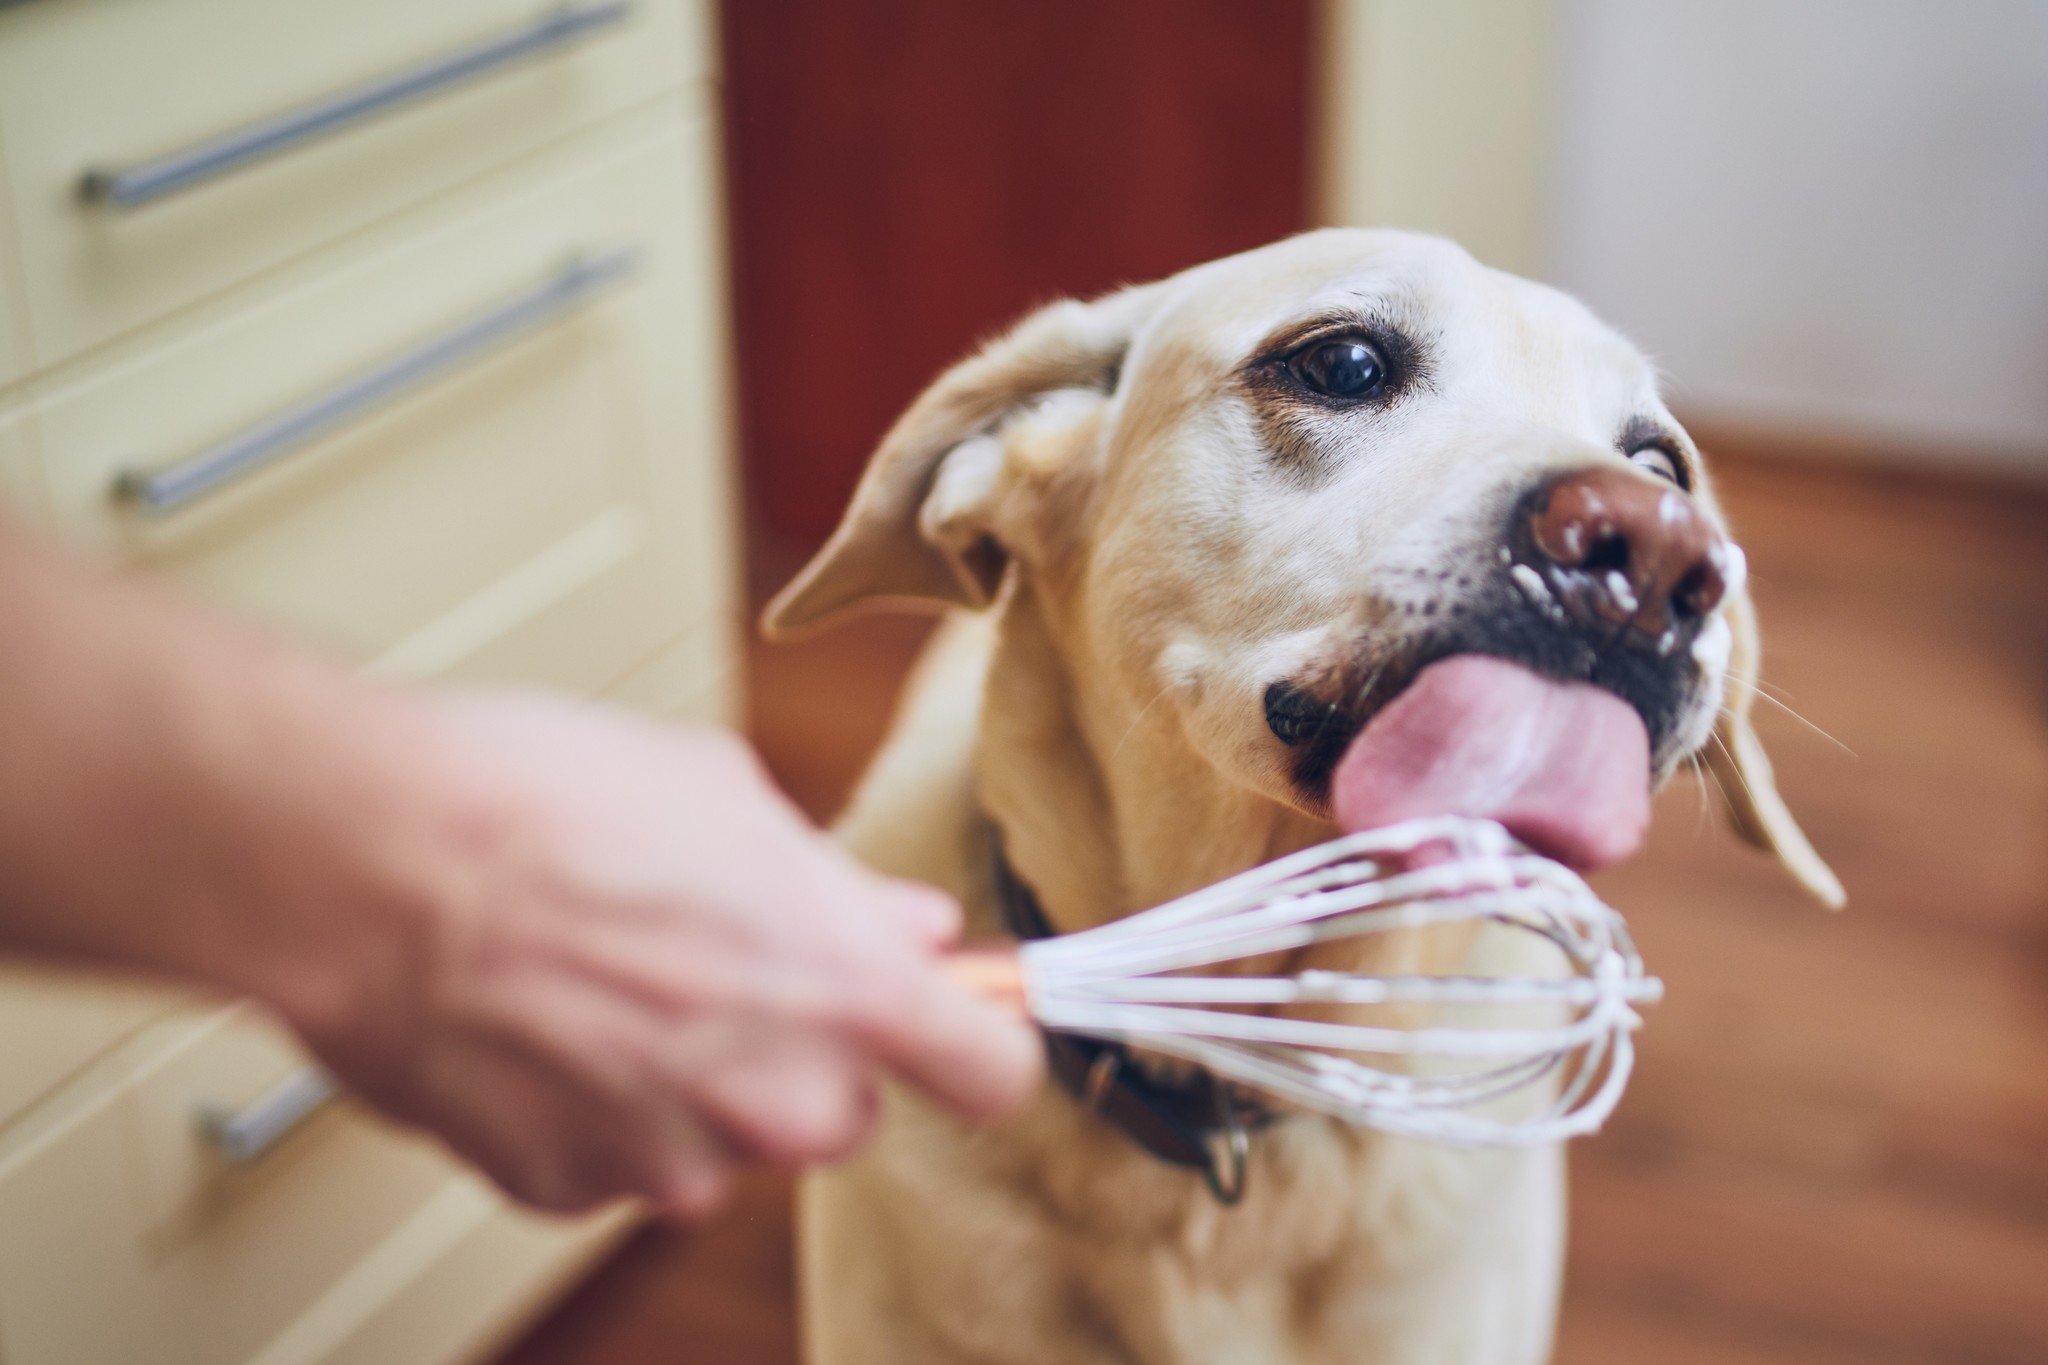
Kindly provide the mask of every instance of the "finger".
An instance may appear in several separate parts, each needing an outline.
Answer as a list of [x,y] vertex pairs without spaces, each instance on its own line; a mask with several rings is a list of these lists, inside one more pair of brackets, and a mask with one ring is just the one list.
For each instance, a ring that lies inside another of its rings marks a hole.
[[715,1068],[701,1069],[689,1082],[703,1114],[719,1127],[726,1142],[740,1157],[778,1165],[806,1165],[840,1160],[856,1151],[872,1134],[880,1109],[868,1062],[858,1050],[836,1040],[809,1035],[788,1034],[778,1038],[755,1038],[746,1050],[728,1053]]
[[425,1048],[420,1073],[409,1088],[373,1090],[367,1097],[395,1118],[430,1129],[455,1153],[519,1203],[556,1213],[575,1213],[620,1190],[592,1188],[577,1170],[581,1147],[575,1127],[604,1123],[586,1113],[569,1123],[559,1090],[526,1061],[495,1047]]
[[878,1060],[901,1078],[962,1117],[975,1122],[992,1122],[1018,1107],[1035,1091],[1043,1076],[1043,1043],[1036,1029],[1010,1011],[973,996],[952,982],[933,961],[906,973],[900,989],[891,993],[878,1015],[868,1021],[864,1033]]
[[619,1128],[629,1150],[619,1154],[608,1169],[596,1173],[614,1182],[613,1192],[642,1197],[655,1215],[679,1222],[699,1221],[717,1212],[730,1196],[734,1166],[734,1150],[703,1113],[669,1093],[657,1074],[642,1090],[640,1110]]
[[809,877],[806,899],[816,905],[878,913],[906,931],[921,947],[938,948],[956,941],[964,918],[957,900],[942,889],[920,881],[877,874],[821,831],[810,842],[810,849],[823,856],[808,860],[803,870]]
[[954,898],[935,887],[915,882],[898,880],[887,883],[876,901],[910,933],[918,946],[930,950],[942,949],[956,942],[961,933],[962,911]]
[[658,1186],[649,1196],[653,1211],[659,1216],[674,1222],[697,1222],[714,1214],[726,1204],[732,1192],[732,1174],[730,1168],[722,1163],[692,1159],[678,1164],[665,1174]]

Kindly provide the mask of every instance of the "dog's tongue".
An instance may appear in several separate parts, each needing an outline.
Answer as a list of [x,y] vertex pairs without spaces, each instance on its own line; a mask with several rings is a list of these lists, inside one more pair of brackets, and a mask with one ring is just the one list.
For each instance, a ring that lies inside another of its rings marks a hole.
[[1649,819],[1649,744],[1644,725],[1631,705],[1591,684],[1554,682],[1516,664],[1488,656],[1458,655],[1430,665],[1354,739],[1333,775],[1333,803],[1339,825],[1351,832],[1417,817],[1449,814],[1494,819],[1531,847],[1583,872],[1624,859],[1639,846]]

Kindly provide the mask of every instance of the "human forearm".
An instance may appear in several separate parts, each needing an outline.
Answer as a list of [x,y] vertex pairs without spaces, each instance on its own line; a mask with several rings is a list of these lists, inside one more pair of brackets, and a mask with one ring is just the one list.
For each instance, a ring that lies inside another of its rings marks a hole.
[[[367,852],[332,849],[338,832],[372,845],[398,829],[405,789],[382,746],[399,749],[405,709],[314,656],[247,631],[134,577],[62,554],[11,526],[0,529],[0,945],[49,956],[194,976],[237,990],[283,991],[266,977],[289,972],[317,938],[320,864],[364,866]],[[347,822],[322,822],[331,809],[348,810]]]
[[135,580],[63,559],[47,547],[0,527],[0,949],[191,977],[268,1003],[349,1083],[393,1115],[430,1127],[524,1198],[565,1209],[631,1191],[688,1212],[708,1206],[733,1160],[815,1161],[847,1152],[872,1122],[875,1074],[892,1070],[967,1116],[986,1117],[1019,1100],[1036,1074],[1036,1044],[1026,1028],[955,989],[937,965],[958,913],[938,892],[884,880],[857,866],[789,807],[739,741],[546,698],[431,694],[374,684]]

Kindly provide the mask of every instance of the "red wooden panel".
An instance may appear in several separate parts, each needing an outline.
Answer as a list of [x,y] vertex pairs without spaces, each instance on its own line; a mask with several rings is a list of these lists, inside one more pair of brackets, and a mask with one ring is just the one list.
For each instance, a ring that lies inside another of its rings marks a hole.
[[723,11],[741,433],[754,511],[775,532],[816,538],[832,526],[875,439],[937,370],[1038,301],[1160,275],[1299,230],[1305,222],[1311,0],[1034,0],[1030,3],[964,3],[960,0],[740,0]]

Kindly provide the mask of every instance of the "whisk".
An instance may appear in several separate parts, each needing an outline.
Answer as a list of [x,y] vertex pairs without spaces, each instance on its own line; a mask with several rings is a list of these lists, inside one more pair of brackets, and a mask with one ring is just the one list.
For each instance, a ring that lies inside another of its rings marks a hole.
[[[1528,849],[1492,821],[1437,816],[1353,834],[1294,853],[1150,910],[1078,933],[1023,943],[1014,955],[963,954],[959,972],[987,994],[1010,998],[1044,1029],[1110,1040],[1191,1063],[1274,1099],[1396,1134],[1459,1145],[1535,1145],[1590,1133],[1614,1110],[1633,1068],[1636,1006],[1660,999],[1662,983],[1646,974],[1622,918],[1569,869]],[[1282,976],[1187,974],[1189,970],[1326,942],[1464,921],[1495,925],[1542,939],[1557,951],[1555,976],[1374,975],[1318,969]],[[1411,1025],[1294,1018],[1251,1010],[1292,1005],[1408,1006],[1429,1018]]]

